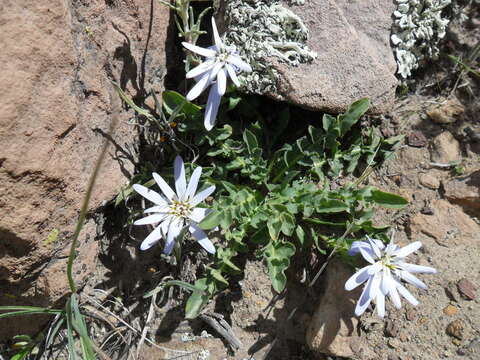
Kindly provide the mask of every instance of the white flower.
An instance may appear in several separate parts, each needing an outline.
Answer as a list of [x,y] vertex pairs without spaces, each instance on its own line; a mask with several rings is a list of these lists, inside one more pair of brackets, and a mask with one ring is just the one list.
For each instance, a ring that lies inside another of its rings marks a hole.
[[225,94],[227,78],[230,77],[233,82],[236,86],[241,86],[236,74],[238,70],[248,72],[252,72],[251,66],[244,62],[236,52],[234,47],[226,46],[220,38],[213,16],[212,19],[212,26],[215,45],[208,48],[204,48],[185,42],[182,43],[185,48],[202,56],[205,57],[205,61],[187,73],[185,78],[194,78],[197,82],[194,87],[190,90],[186,97],[190,101],[196,99],[207,87],[211,85],[204,117],[204,123],[205,127],[208,131],[212,129],[215,123],[221,98]]
[[376,303],[377,312],[379,316],[383,318],[385,313],[385,297],[389,295],[396,309],[401,307],[400,293],[407,301],[415,306],[419,303],[408,290],[402,285],[401,279],[419,288],[426,289],[427,287],[423,282],[413,275],[413,273],[427,273],[432,274],[437,272],[434,268],[407,263],[403,260],[423,245],[418,241],[401,248],[393,242],[393,235],[390,243],[385,247],[382,241],[367,237],[368,241],[354,241],[348,253],[352,255],[360,252],[365,260],[371,264],[361,269],[348,279],[345,285],[345,289],[349,291],[366,282],[365,286],[359,300],[356,306],[355,313],[358,317],[364,312],[373,299]]
[[176,239],[181,233],[186,228],[205,250],[213,254],[215,253],[215,248],[203,230],[199,228],[197,224],[208,214],[209,209],[197,207],[194,207],[203,201],[215,190],[215,186],[210,186],[196,195],[197,188],[202,171],[202,167],[197,167],[193,173],[187,186],[184,164],[181,157],[177,156],[174,163],[174,175],[176,192],[174,192],[161,176],[156,173],[152,174],[157,184],[163,192],[164,196],[139,184],[134,184],[133,189],[138,193],[156,205],[143,211],[150,215],[134,222],[134,225],[158,224],[156,228],[145,238],[140,247],[141,250],[147,250],[162,238],[166,239],[164,251],[166,254],[170,254],[172,250]]

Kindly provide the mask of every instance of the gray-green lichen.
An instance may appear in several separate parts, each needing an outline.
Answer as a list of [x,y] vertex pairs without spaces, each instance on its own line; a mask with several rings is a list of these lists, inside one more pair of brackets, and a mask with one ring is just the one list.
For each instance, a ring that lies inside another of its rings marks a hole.
[[228,25],[228,31],[226,35],[226,42],[230,45],[234,45],[242,56],[252,67],[253,71],[248,74],[242,75],[246,90],[253,93],[261,94],[275,91],[278,74],[271,66],[271,58],[276,57],[278,61],[286,63],[292,66],[297,66],[301,63],[309,62],[316,58],[316,53],[310,50],[306,45],[308,30],[300,18],[290,10],[281,5],[279,1],[269,0],[228,0],[226,7],[226,17]]
[[419,67],[424,60],[437,58],[439,54],[439,49],[438,45],[441,39],[445,37],[446,31],[449,24],[452,19],[461,16],[465,1],[459,0],[396,0],[397,8],[393,15],[395,20],[393,25],[391,38],[398,67],[397,72],[401,77],[405,79],[411,76],[411,72]]

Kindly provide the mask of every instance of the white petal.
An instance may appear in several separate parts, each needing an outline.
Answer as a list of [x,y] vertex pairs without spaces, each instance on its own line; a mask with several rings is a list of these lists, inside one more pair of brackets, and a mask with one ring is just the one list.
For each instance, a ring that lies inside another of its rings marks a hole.
[[194,78],[205,73],[213,68],[214,62],[213,60],[207,60],[196,67],[187,72],[186,77],[187,79]]
[[400,282],[396,281],[396,287],[399,293],[409,302],[414,306],[417,306],[419,302],[415,299],[415,298]]
[[411,284],[419,288],[426,289],[427,289],[427,287],[425,283],[424,283],[415,276],[406,271],[400,271],[399,273],[401,278]]
[[393,281],[392,277],[391,279],[391,274],[389,270],[390,269],[384,269],[384,271],[382,273],[382,277],[380,285],[380,288],[383,294],[386,295],[388,294],[390,290],[389,283]]
[[200,47],[186,42],[182,42],[182,45],[189,50],[203,56],[208,57],[214,57],[216,54],[217,53],[213,50]]
[[196,192],[200,177],[201,177],[202,169],[199,165],[199,167],[195,168],[189,181],[185,195],[185,199],[188,199],[193,198]]
[[371,266],[372,265],[370,265],[361,269],[349,278],[345,284],[345,290],[350,291],[362,284],[370,278],[369,274],[368,276],[368,271]]
[[214,37],[214,41],[217,48],[218,49],[224,48],[223,47],[223,43],[219,35],[214,17],[212,17],[212,28]]
[[154,173],[152,174],[157,184],[160,188],[164,195],[170,200],[174,199],[176,196],[174,192],[171,188],[165,181],[161,176],[156,173]]
[[193,236],[206,251],[212,254],[215,254],[215,248],[213,244],[208,238],[204,231],[194,224],[190,224],[189,230]]
[[195,195],[191,202],[191,206],[195,206],[203,201],[211,194],[215,191],[215,187],[214,185],[207,188],[199,193]]
[[373,252],[369,246],[369,249],[368,249],[361,247],[360,246],[359,250],[364,259],[368,262],[374,265],[375,261],[373,258],[374,255]]
[[194,210],[193,208],[191,215],[188,217],[192,220],[197,223],[200,223],[211,210],[206,208],[195,208]]
[[370,288],[369,297],[373,299],[376,298],[378,293],[381,293],[380,287],[381,275],[377,273],[373,276],[372,281]]
[[165,205],[166,201],[161,195],[154,191],[146,187],[139,184],[135,184],[132,186],[135,191],[147,199],[158,205]]
[[155,243],[159,241],[162,237],[160,226],[158,226],[145,238],[140,247],[141,250],[146,250],[152,247]]
[[431,267],[407,263],[400,263],[396,265],[398,266],[404,270],[409,272],[412,273],[422,273],[433,274],[437,273],[437,270]]
[[169,208],[166,202],[165,205],[154,206],[146,209],[145,208],[144,213],[165,213],[168,209]]
[[241,59],[238,55],[229,55],[227,58],[227,62],[228,62],[234,65],[240,69],[241,70],[246,72],[250,72],[253,70],[252,69],[249,64],[248,64]]
[[369,275],[373,275],[379,272],[382,268],[383,267],[381,262],[379,261],[372,265],[368,271],[369,273]]
[[223,62],[219,62],[215,64],[209,74],[210,74],[209,81],[212,82],[216,79],[217,75],[223,67],[225,63]]
[[394,280],[390,278],[390,281],[388,281],[389,293],[390,296],[394,305],[397,309],[400,309],[401,307],[401,300],[397,290],[396,285]]
[[211,71],[205,73],[188,93],[186,97],[187,100],[192,101],[198,97],[208,86],[210,82]]
[[213,127],[216,121],[216,119],[221,100],[221,96],[218,95],[218,83],[214,83],[210,90],[206,108],[204,118],[204,125],[207,131],[210,131]]
[[241,85],[236,74],[235,70],[232,65],[231,65],[227,63],[225,66],[226,69],[230,78],[231,78],[234,84],[238,87]]
[[187,183],[186,185],[185,169],[183,160],[181,157],[177,155],[175,159],[174,166],[174,174],[175,184],[177,195],[179,199],[183,199],[186,189]]
[[355,241],[353,242],[352,242],[351,246],[348,252],[349,255],[352,256],[360,252],[360,248],[370,248],[368,243],[363,241]]
[[417,250],[422,246],[421,242],[420,241],[416,241],[416,242],[408,244],[408,245],[394,252],[393,255],[397,256],[398,257],[405,257]]
[[380,292],[379,291],[376,297],[376,307],[379,317],[384,318],[385,314],[385,296]]
[[380,250],[374,241],[367,235],[367,238],[371,247],[372,250],[378,259],[379,258],[381,257],[381,252]]
[[[165,245],[164,252],[165,254],[169,255],[170,253],[173,248],[171,245],[175,240],[181,232],[181,231],[183,227],[180,220],[176,219],[170,223],[168,230],[168,232],[166,246]],[[166,252],[169,250],[170,252]]]
[[217,86],[219,96],[223,96],[225,94],[226,88],[226,76],[225,69],[221,68],[223,69],[220,69],[217,75],[217,79],[218,87]]
[[372,300],[368,295],[370,291],[371,281],[372,283],[372,278],[370,278],[365,286],[358,302],[357,303],[355,310],[355,316],[359,316],[364,313],[364,312]]
[[165,219],[166,215],[167,214],[154,214],[141,219],[135,221],[134,224],[135,225],[140,225],[153,224],[158,223]]
[[168,255],[171,254],[172,251],[175,244],[175,242],[173,239],[169,244],[168,241],[165,245],[163,252]]

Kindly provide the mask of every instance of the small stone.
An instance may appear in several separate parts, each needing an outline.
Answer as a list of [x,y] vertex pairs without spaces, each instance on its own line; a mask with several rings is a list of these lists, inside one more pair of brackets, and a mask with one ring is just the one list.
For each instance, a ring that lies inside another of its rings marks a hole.
[[460,300],[459,294],[458,293],[456,284],[454,282],[450,281],[444,289],[447,296],[450,300],[457,302]]
[[446,329],[446,333],[451,336],[461,340],[462,339],[463,339],[464,328],[464,323],[460,320],[457,319],[449,324]]
[[427,322],[428,320],[427,318],[422,316],[419,320],[418,319],[419,324],[423,324]]
[[433,151],[431,155],[432,161],[444,164],[448,164],[454,162],[461,161],[462,155],[459,142],[455,138],[449,131],[445,131],[440,134],[434,138],[433,143]]
[[435,190],[439,188],[440,186],[440,180],[436,177],[430,174],[427,173],[420,175],[419,180],[420,184],[424,186],[433,190]]
[[402,332],[399,336],[400,341],[406,343],[404,342],[408,342],[409,340],[409,338],[407,334],[403,333]]
[[468,300],[474,300],[476,297],[476,293],[475,295],[476,288],[468,279],[464,278],[457,283],[457,287],[459,292],[462,296]]
[[462,104],[456,98],[452,98],[441,104],[432,106],[427,112],[428,117],[434,122],[438,124],[447,124],[454,123],[457,119],[455,118],[463,114],[465,110]]
[[424,206],[420,211],[422,214],[427,215],[433,215],[435,214],[434,209],[428,206]]
[[385,335],[389,337],[395,337],[398,335],[399,329],[398,325],[394,321],[390,320],[386,323],[385,330]]
[[479,190],[480,186],[480,170],[477,170],[467,175],[455,178],[447,182],[443,182],[443,186],[445,193],[444,197],[451,202],[462,206],[467,212],[471,212],[475,216],[480,217],[480,194]]
[[449,305],[443,309],[443,313],[448,316],[453,316],[457,314],[457,309],[456,307],[452,305]]
[[416,313],[414,309],[408,309],[406,312],[406,319],[409,321],[413,321],[415,318]]
[[399,340],[394,338],[390,338],[388,341],[388,346],[389,346],[394,349],[400,348],[401,344]]
[[462,341],[456,338],[454,338],[453,340],[452,338],[452,343],[457,346],[460,346],[462,343]]
[[416,147],[424,147],[427,145],[428,141],[424,134],[422,132],[418,131],[412,131],[412,132],[408,134],[406,139],[409,146]]
[[389,354],[387,360],[401,360],[401,359],[398,355],[394,354]]

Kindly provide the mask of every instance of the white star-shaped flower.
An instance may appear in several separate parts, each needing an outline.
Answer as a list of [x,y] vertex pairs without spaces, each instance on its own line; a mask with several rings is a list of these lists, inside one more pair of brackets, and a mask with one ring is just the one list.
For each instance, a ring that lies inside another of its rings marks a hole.
[[208,213],[210,209],[195,207],[203,201],[215,190],[215,186],[211,186],[197,194],[196,193],[202,170],[202,167],[197,167],[193,172],[188,185],[186,181],[184,163],[181,157],[177,156],[174,163],[174,174],[176,193],[157,172],[152,174],[157,184],[163,192],[164,196],[146,187],[139,184],[134,184],[133,189],[138,193],[156,205],[143,211],[150,215],[134,222],[135,225],[158,224],[152,232],[145,238],[140,247],[141,250],[146,250],[150,248],[162,238],[166,240],[164,251],[166,254],[170,254],[172,250],[176,239],[185,227],[207,252],[214,254],[216,249],[203,230],[198,227],[198,225]]
[[366,282],[362,293],[356,305],[355,314],[360,317],[373,299],[376,303],[376,307],[378,315],[383,318],[385,314],[385,297],[389,296],[397,309],[401,308],[401,302],[399,294],[414,306],[418,305],[418,302],[410,292],[402,285],[401,279],[419,288],[426,289],[427,287],[423,282],[413,275],[413,273],[425,273],[432,274],[437,272],[434,268],[407,263],[404,261],[407,256],[420,248],[423,245],[418,241],[401,248],[393,242],[393,236],[386,248],[382,241],[376,239],[372,239],[367,236],[367,241],[354,241],[349,251],[350,256],[360,253],[366,261],[371,264],[361,269],[348,279],[345,285],[345,290],[350,291],[362,284]]
[[206,58],[201,64],[191,70],[186,74],[186,78],[194,78],[197,82],[186,96],[187,100],[191,101],[197,98],[207,87],[211,85],[206,107],[204,119],[205,128],[209,131],[212,129],[215,123],[221,99],[225,93],[226,89],[227,78],[230,77],[234,84],[238,87],[240,83],[235,72],[240,71],[251,72],[252,68],[237,54],[235,47],[225,45],[219,35],[214,18],[212,16],[212,26],[215,45],[205,48],[200,47],[186,42],[182,43],[185,48]]

